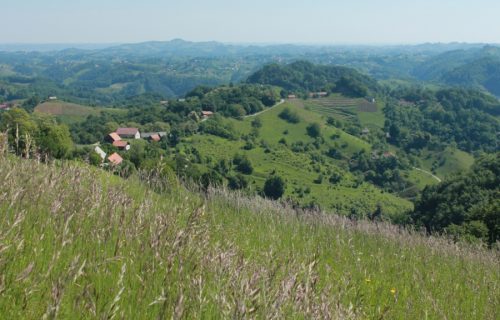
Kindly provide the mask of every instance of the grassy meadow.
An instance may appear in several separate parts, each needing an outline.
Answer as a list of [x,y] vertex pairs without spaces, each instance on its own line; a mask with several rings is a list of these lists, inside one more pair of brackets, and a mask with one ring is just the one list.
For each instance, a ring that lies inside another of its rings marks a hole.
[[89,166],[68,162],[45,164],[1,156],[0,164],[0,313],[4,319],[59,318],[73,319],[96,318],[148,319],[155,318],[286,318],[353,319],[497,319],[500,306],[499,252],[450,243],[445,239],[425,236],[382,223],[356,222],[330,214],[294,210],[284,205],[258,198],[247,198],[219,189],[202,194],[187,190],[172,178],[160,180],[150,176],[125,180]]

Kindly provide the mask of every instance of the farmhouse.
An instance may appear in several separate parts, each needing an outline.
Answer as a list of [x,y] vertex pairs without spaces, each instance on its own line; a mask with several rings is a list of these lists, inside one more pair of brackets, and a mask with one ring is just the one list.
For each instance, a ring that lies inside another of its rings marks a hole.
[[370,130],[369,129],[365,127],[362,131],[362,134],[365,135],[369,134],[370,132]]
[[288,94],[288,99],[296,99],[297,98],[296,95],[292,94],[290,94],[289,96]]
[[1,110],[5,111],[10,110],[10,105],[6,104],[0,104],[0,110]]
[[112,132],[114,133],[111,133],[107,136],[106,136],[105,140],[108,142],[112,143],[116,141],[120,141],[121,139],[121,138],[116,132]]
[[95,151],[101,158],[103,161],[106,157],[106,153],[98,146],[96,146],[94,150],[95,150]]
[[111,144],[121,150],[127,150],[127,152],[130,148],[130,146],[128,142],[123,140],[118,140],[120,141],[115,141]]
[[52,101],[57,100],[57,97],[55,96],[50,96],[49,95],[48,100]]
[[109,162],[114,165],[118,165],[122,163],[123,159],[119,154],[115,153],[114,153],[108,157]]
[[122,138],[127,138],[140,139],[141,137],[140,133],[138,128],[119,128],[116,130],[116,134]]

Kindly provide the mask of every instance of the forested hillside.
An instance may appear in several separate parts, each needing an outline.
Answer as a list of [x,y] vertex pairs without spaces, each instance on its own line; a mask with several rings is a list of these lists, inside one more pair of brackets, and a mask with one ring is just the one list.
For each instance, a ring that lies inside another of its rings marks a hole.
[[426,188],[416,203],[415,209],[411,215],[413,220],[418,224],[423,224],[428,231],[445,232],[458,238],[463,237],[469,237],[469,239],[480,239],[491,244],[497,242],[500,238],[500,153],[499,152],[480,157],[470,171],[455,176],[438,185]]
[[374,80],[350,68],[335,66],[318,66],[306,61],[299,61],[286,65],[273,64],[265,66],[260,70],[250,76],[247,81],[251,83],[258,83],[279,86],[291,93],[304,93],[324,91],[341,93],[348,96],[363,97],[372,94],[376,94],[379,88]]
[[498,133],[500,129],[500,123],[498,117],[500,113],[500,103],[497,99],[477,91],[458,89],[445,89],[434,92],[429,90],[425,91],[412,90],[395,92],[394,96],[400,99],[388,103],[384,110],[386,118],[385,129],[391,142],[406,149],[438,148],[453,143],[461,149],[469,152],[477,150],[494,151],[499,150],[498,139]]

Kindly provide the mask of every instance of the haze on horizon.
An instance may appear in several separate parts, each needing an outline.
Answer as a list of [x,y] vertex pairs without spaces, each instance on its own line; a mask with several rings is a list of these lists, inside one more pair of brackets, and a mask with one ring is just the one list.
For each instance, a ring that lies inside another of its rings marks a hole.
[[170,0],[144,0],[139,3],[133,0],[89,0],[78,3],[60,0],[8,0],[2,6],[2,18],[4,27],[0,30],[0,43],[126,43],[156,40],[160,41],[180,38],[192,41],[216,41],[238,43],[368,44],[412,44],[428,42],[453,42],[500,43],[500,20],[497,16],[500,11],[500,0],[444,0],[440,1],[426,0],[415,1],[403,0],[352,0],[348,1],[330,0],[318,0],[311,4],[296,0],[256,0],[244,2],[217,0],[206,2],[195,0],[174,1]]

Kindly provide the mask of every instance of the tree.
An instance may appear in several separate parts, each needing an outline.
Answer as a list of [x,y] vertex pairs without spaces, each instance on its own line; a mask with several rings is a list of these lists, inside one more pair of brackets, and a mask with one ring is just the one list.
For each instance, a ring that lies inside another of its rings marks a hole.
[[24,109],[18,108],[14,108],[2,114],[0,125],[1,132],[8,131],[9,144],[14,148],[16,154],[22,154],[30,151],[31,148],[38,131],[38,127],[36,123]]
[[319,124],[317,123],[312,123],[306,128],[307,132],[308,135],[314,138],[319,137],[321,133],[321,128]]
[[279,176],[275,175],[273,175],[266,180],[263,191],[265,196],[272,199],[278,199],[284,194],[285,188],[285,183],[283,179]]
[[142,140],[131,140],[130,143],[130,150],[125,153],[124,152],[125,159],[126,158],[132,162],[135,166],[137,168],[141,167],[141,163],[143,162],[146,157],[146,148],[148,143],[144,140],[140,139]]
[[40,124],[40,130],[38,142],[39,147],[42,152],[47,154],[55,158],[66,158],[72,149],[73,145],[68,127],[64,125],[50,124]]

